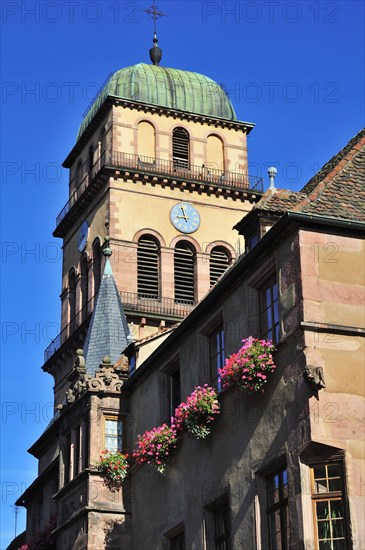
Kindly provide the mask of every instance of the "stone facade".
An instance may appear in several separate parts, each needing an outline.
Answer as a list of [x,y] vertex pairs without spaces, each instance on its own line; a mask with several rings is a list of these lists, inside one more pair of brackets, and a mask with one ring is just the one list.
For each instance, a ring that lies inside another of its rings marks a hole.
[[[282,464],[286,464],[288,479],[289,549],[317,548],[312,508],[310,471],[313,464],[326,461],[326,454],[341,453],[346,466],[347,502],[351,519],[346,548],[362,549],[365,545],[361,516],[363,512],[363,488],[357,480],[362,479],[364,462],[363,448],[364,362],[363,338],[358,334],[364,322],[357,315],[363,304],[363,271],[357,270],[351,285],[346,285],[346,292],[332,292],[337,263],[317,264],[314,255],[309,262],[307,254],[320,243],[340,243],[337,259],[343,263],[350,249],[364,256],[363,240],[339,234],[329,226],[325,237],[308,226],[299,230],[293,225],[287,229],[287,236],[274,247],[266,237],[267,246],[253,259],[248,255],[236,267],[237,275],[220,297],[217,288],[209,308],[204,302],[197,307],[189,327],[189,318],[175,331],[171,345],[154,353],[148,362],[147,374],[140,381],[131,379],[126,385],[131,388],[131,408],[134,436],[164,421],[162,390],[165,367],[179,356],[182,399],[197,385],[210,381],[206,328],[219,314],[223,318],[226,356],[239,349],[241,339],[255,332],[255,321],[259,316],[257,293],[265,274],[276,272],[279,283],[281,327],[275,360],[278,368],[267,385],[264,394],[248,396],[223,392],[220,399],[221,412],[208,439],[200,442],[185,434],[164,477],[145,466],[132,475],[132,514],[133,548],[144,550],[151,548],[169,548],[165,534],[183,521],[186,549],[214,548],[214,535],[210,532],[209,503],[226,495],[229,502],[232,548],[269,549],[267,521],[266,478]],[[315,286],[321,288],[321,299],[316,310],[307,306],[316,299],[306,278],[313,270],[318,271]],[[322,368],[325,387],[311,384],[305,374],[306,368]],[[353,307],[352,326],[340,327],[333,322],[343,314]],[[338,314],[328,323],[319,317],[321,307],[334,311],[336,304]],[[141,409],[140,402],[147,404]]]

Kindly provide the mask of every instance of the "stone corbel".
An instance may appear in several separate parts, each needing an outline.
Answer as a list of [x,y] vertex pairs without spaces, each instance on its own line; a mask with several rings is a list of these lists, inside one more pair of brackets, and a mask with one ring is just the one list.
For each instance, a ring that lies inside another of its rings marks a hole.
[[99,368],[95,373],[95,376],[87,381],[87,388],[95,391],[119,393],[123,384],[123,381],[128,378],[129,364],[127,356],[122,356],[115,365],[111,365],[111,360],[109,356],[105,356],[102,363]]
[[323,367],[312,367],[314,366],[306,366],[303,374],[308,383],[314,388],[318,390],[325,388],[326,384],[324,378]]
[[85,362],[84,353],[82,349],[78,349],[76,352],[76,357],[74,363],[73,369],[68,377],[68,379],[71,383],[70,389],[66,391],[66,401],[68,404],[74,402],[78,398],[86,391],[87,387],[87,383],[90,378],[90,376],[86,374],[86,366]]

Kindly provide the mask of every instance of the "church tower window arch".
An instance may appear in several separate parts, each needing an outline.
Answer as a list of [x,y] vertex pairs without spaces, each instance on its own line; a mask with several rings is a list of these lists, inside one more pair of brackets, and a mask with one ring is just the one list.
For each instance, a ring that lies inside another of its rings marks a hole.
[[196,295],[196,249],[191,243],[185,240],[181,240],[176,243],[174,253],[174,288],[175,302],[191,304],[195,303]]
[[154,125],[148,121],[143,120],[138,123],[138,143],[137,147],[139,160],[143,162],[151,162],[150,158],[151,159],[155,159],[156,155],[156,139],[155,135],[156,133]]
[[89,147],[88,152],[87,162],[88,164],[88,172],[90,173],[92,171],[94,163],[94,147],[92,143]]
[[147,233],[139,236],[137,247],[137,284],[138,298],[159,299],[160,297],[160,266],[161,262],[160,257],[160,251],[161,247],[160,242],[156,237]]
[[229,250],[223,246],[219,245],[213,247],[210,252],[209,260],[210,274],[210,287],[212,287],[220,278],[232,262],[232,256]]
[[212,169],[218,170],[219,172],[224,173],[225,169],[224,154],[224,144],[222,140],[218,135],[214,134],[210,134],[207,138],[207,166]]
[[80,183],[81,183],[83,170],[83,164],[81,159],[78,160],[75,171],[75,187],[77,188]]
[[68,311],[69,309],[68,321],[71,326],[71,330],[74,330],[75,321],[76,313],[76,268],[72,267],[68,273]]
[[172,152],[174,168],[189,168],[190,164],[190,137],[189,133],[185,128],[181,127],[177,127],[173,129],[172,136]]
[[88,279],[89,277],[88,260],[86,255],[83,255],[80,261],[80,296],[81,316],[81,320],[84,321],[87,317],[88,312],[89,290]]
[[94,296],[96,296],[100,285],[101,279],[101,248],[100,239],[97,237],[94,241],[92,247],[92,264],[93,284]]

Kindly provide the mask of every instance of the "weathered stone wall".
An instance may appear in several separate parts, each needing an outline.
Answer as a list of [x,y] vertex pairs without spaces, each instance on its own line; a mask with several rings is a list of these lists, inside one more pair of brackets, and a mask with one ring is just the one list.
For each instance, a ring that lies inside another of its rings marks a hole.
[[[307,274],[313,267],[305,256],[308,248],[304,243],[312,243],[317,237],[310,230],[290,233],[274,248],[259,259],[232,289],[161,358],[153,371],[136,387],[132,397],[132,433],[135,441],[138,434],[164,421],[164,369],[176,356],[180,356],[181,389],[182,399],[191,392],[194,386],[209,381],[208,346],[205,328],[218,314],[224,313],[226,356],[237,350],[243,337],[258,333],[258,300],[257,291],[266,274],[275,271],[278,275],[282,337],[275,357],[278,368],[268,382],[264,394],[251,396],[225,393],[221,397],[221,415],[215,422],[210,436],[204,441],[198,441],[185,434],[179,443],[177,453],[162,476],[146,465],[136,470],[132,478],[132,505],[133,549],[138,550],[163,549],[166,542],[164,534],[180,522],[185,522],[186,548],[204,549],[205,530],[210,520],[206,504],[225,493],[229,494],[233,548],[250,550],[267,548],[265,472],[281,458],[285,459],[288,471],[289,491],[290,550],[314,549],[314,524],[310,491],[310,468],[307,460],[301,458],[304,451],[314,443],[345,450],[347,485],[354,548],[361,549],[365,547],[360,519],[363,509],[359,504],[362,494],[361,479],[363,409],[362,359],[364,355],[360,337],[338,336],[338,342],[334,346],[333,335],[304,330],[303,320],[317,320],[306,318],[308,302],[311,298],[306,278]],[[323,366],[327,388],[316,392],[302,375],[306,366]],[[345,295],[359,296],[352,275]],[[327,279],[318,273],[318,284],[328,296]],[[341,308],[336,310],[335,314],[331,321],[341,319]],[[358,247],[350,242],[349,249]]]

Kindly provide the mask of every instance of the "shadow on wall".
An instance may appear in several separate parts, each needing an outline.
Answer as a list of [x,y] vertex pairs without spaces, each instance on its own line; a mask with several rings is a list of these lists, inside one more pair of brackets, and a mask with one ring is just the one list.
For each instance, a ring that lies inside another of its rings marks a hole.
[[127,522],[123,520],[112,520],[108,522],[108,526],[105,530],[105,550],[119,550],[124,547],[130,547],[122,545],[129,542],[130,534],[128,529]]
[[72,546],[72,550],[83,550],[87,549],[88,537],[87,535],[79,533],[76,540]]

